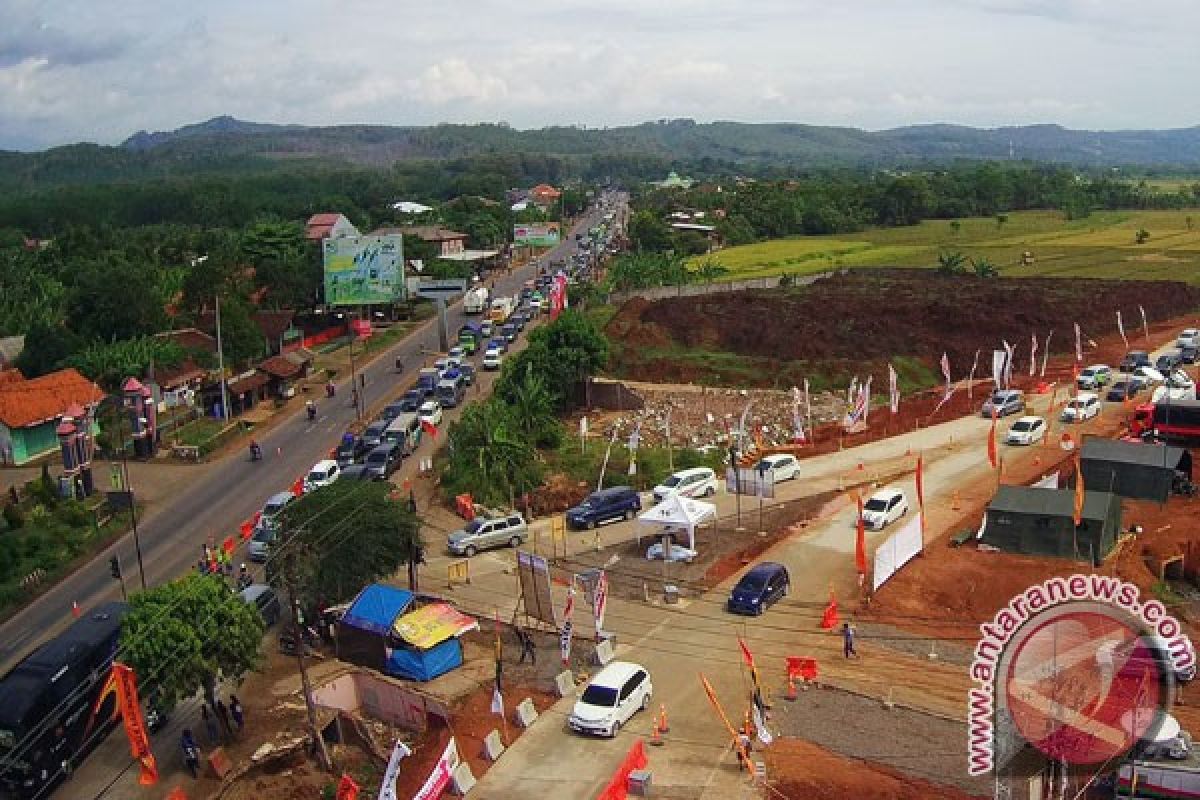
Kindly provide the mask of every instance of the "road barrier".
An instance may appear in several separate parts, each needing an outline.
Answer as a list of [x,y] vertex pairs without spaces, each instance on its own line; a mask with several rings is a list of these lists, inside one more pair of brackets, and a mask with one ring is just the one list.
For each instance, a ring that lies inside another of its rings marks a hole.
[[456,582],[467,584],[471,583],[469,572],[469,560],[465,559],[447,564],[447,588],[452,588]]

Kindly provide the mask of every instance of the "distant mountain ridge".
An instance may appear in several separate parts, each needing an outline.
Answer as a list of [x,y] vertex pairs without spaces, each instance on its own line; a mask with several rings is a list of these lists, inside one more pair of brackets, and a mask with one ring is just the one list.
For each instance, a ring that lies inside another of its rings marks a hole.
[[579,160],[608,156],[646,156],[665,162],[721,162],[746,166],[906,168],[942,164],[960,160],[1024,160],[1094,168],[1111,166],[1200,168],[1200,127],[1163,130],[1094,131],[1073,130],[1050,124],[983,129],[949,124],[924,124],[879,131],[789,123],[695,122],[687,119],[665,120],[611,128],[550,127],[520,131],[503,124],[412,126],[357,125],[313,126],[258,123],[222,116],[171,131],[135,133],[117,147],[83,144],[69,145],[35,153],[0,152],[0,189],[21,191],[68,185],[204,174],[226,174],[279,169],[298,162],[318,165],[385,167],[399,161],[452,159],[484,155],[533,154]]

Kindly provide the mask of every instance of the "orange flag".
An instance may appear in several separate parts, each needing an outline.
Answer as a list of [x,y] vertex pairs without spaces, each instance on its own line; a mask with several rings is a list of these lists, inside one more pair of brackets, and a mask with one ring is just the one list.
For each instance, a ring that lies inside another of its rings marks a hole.
[[1085,490],[1081,467],[1079,452],[1077,451],[1075,455],[1075,468],[1076,474],[1073,517],[1075,526],[1078,527],[1081,523],[1085,497]]
[[855,558],[857,571],[860,576],[865,576],[866,572],[866,565],[865,525],[863,517],[863,505],[861,493],[856,492],[857,514]]
[[831,587],[829,602],[824,610],[820,623],[820,627],[825,630],[830,630],[836,627],[839,621],[838,606],[835,594]]
[[998,464],[996,437],[996,433],[997,415],[995,409],[993,409],[991,426],[988,439],[988,458],[992,468],[997,468]]
[[188,800],[187,796],[182,787],[176,785],[167,796],[166,800]]
[[245,541],[251,538],[254,526],[249,520],[242,522],[239,528],[242,540]]
[[713,688],[704,675],[699,676],[706,694],[737,747],[739,755],[743,762],[748,768],[750,767],[748,755],[742,747],[738,738],[738,733],[730,722],[717,697]]
[[924,512],[923,485],[923,455],[918,455],[916,464],[915,479],[916,491],[919,508]]
[[222,549],[226,555],[230,556],[234,553],[236,546],[235,540],[233,536],[227,536],[222,543]]
[[131,754],[139,763],[140,770],[139,783],[146,786],[155,785],[158,780],[158,772],[155,758],[151,751],[148,735],[137,691],[136,678],[132,669],[119,662],[114,662],[112,668],[117,691],[118,703],[131,749]]

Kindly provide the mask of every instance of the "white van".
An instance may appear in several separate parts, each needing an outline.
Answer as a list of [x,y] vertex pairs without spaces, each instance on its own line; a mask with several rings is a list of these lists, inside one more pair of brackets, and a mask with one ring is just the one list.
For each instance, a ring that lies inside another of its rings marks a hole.
[[308,493],[329,485],[336,481],[340,473],[339,466],[335,460],[326,459],[318,462],[313,467],[305,478],[303,484],[304,492]]
[[693,498],[702,496],[707,497],[716,493],[717,483],[714,471],[706,466],[676,471],[652,490],[655,503],[660,503],[674,495]]

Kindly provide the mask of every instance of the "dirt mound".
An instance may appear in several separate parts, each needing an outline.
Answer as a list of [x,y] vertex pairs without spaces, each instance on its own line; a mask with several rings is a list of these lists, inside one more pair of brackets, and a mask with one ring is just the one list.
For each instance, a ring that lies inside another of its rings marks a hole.
[[965,800],[973,796],[953,788],[908,776],[894,769],[874,763],[844,757],[804,740],[780,738],[765,753],[768,778],[778,793],[771,796],[811,800],[843,800],[848,797],[863,800]]
[[[622,345],[614,367],[622,376],[658,380],[695,381],[707,375],[725,381],[735,374],[742,385],[774,386],[794,384],[800,376],[844,376],[876,369],[899,356],[919,360],[936,373],[935,361],[945,350],[957,374],[972,362],[977,349],[989,353],[1003,338],[1018,345],[1018,365],[1028,351],[1031,332],[1043,338],[1051,329],[1059,332],[1050,345],[1058,353],[1073,348],[1072,323],[1078,323],[1087,337],[1114,330],[1116,312],[1123,309],[1127,332],[1135,339],[1140,328],[1139,305],[1151,321],[1163,320],[1200,306],[1200,287],[1165,281],[949,278],[928,270],[853,270],[793,289],[750,290],[716,295],[630,300],[610,322],[605,333]],[[678,358],[678,350],[716,351],[742,359]],[[991,363],[979,367],[984,378]]]
[[530,494],[529,505],[537,516],[559,513],[579,504],[590,492],[590,486],[573,480],[563,473],[555,473],[548,476],[542,485]]

